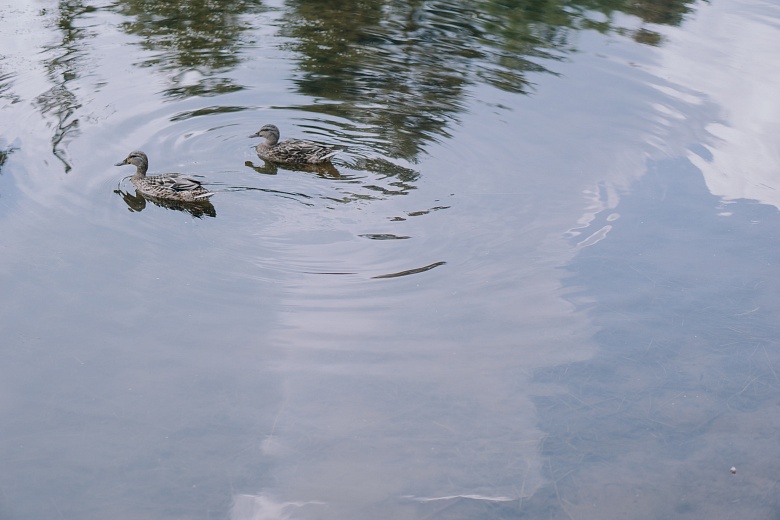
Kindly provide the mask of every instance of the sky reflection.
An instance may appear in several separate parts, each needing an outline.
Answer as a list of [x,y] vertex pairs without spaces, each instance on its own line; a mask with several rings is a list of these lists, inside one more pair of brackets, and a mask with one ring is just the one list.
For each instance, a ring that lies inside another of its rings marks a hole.
[[[776,5],[759,1],[747,6],[746,12],[735,13],[719,2],[701,6],[699,14],[661,50],[660,71],[672,81],[704,96],[702,101],[714,104],[719,112],[706,124],[707,138],[689,151],[687,157],[701,170],[712,193],[727,200],[751,199],[780,208],[780,148],[777,144],[780,133],[780,98],[775,91],[780,81],[780,64],[770,49],[780,48],[780,30],[777,25],[780,8]],[[714,32],[719,35],[719,45],[704,37]],[[778,16],[769,16],[774,11]]]

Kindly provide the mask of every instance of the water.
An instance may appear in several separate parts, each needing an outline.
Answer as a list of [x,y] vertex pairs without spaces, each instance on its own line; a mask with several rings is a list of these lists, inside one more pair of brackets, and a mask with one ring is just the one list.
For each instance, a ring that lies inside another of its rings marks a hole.
[[[0,202],[3,358],[0,373],[0,518],[218,518],[245,519],[482,518],[760,518],[776,516],[777,400],[780,367],[777,346],[778,110],[780,10],[770,1],[555,6],[539,3],[256,2],[7,2],[0,10]],[[133,169],[112,166],[136,148],[149,154],[151,172],[186,171],[214,182],[213,213],[159,206],[136,195],[126,177]],[[249,135],[271,121],[283,135],[327,142],[340,150],[332,168],[307,171],[266,164],[255,155]]]

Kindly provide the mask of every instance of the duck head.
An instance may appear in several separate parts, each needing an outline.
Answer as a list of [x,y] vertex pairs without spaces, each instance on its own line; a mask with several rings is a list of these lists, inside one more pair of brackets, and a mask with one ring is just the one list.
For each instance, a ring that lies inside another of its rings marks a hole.
[[144,152],[140,151],[132,151],[123,161],[116,163],[116,166],[120,166],[128,164],[136,166],[138,171],[146,172],[148,168],[148,160],[147,156]]
[[266,124],[256,133],[248,137],[251,138],[260,137],[264,137],[268,144],[272,145],[277,143],[280,135],[279,130],[275,125],[271,124]]

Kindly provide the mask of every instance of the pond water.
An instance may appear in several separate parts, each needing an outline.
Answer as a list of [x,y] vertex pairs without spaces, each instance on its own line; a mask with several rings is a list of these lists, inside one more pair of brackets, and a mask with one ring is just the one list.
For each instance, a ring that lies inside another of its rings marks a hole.
[[[769,0],[556,2],[501,0],[479,2],[116,0],[0,0],[0,331],[0,519],[433,519],[775,518],[779,514],[780,426],[780,144],[780,5]],[[114,167],[134,149],[148,153],[151,173],[179,171],[202,176],[215,194],[210,208],[174,207],[141,197],[127,179],[133,167]],[[305,169],[268,164],[256,155],[250,135],[272,122],[287,136],[333,144],[339,151],[331,166]]]

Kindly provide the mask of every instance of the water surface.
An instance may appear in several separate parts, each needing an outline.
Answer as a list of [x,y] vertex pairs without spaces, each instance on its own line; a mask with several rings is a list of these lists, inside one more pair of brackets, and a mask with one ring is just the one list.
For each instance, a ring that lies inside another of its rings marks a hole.
[[[553,4],[541,2],[314,2],[72,1],[0,4],[0,204],[3,361],[0,370],[0,519],[75,518],[390,519],[411,518],[764,518],[776,514],[777,331],[778,117],[780,10],[769,1]],[[137,196],[118,162],[136,148],[149,154],[152,172],[185,171],[214,183],[213,213],[161,206]],[[341,151],[330,168],[298,169],[263,163],[248,136],[271,121],[287,136],[332,143]]]

